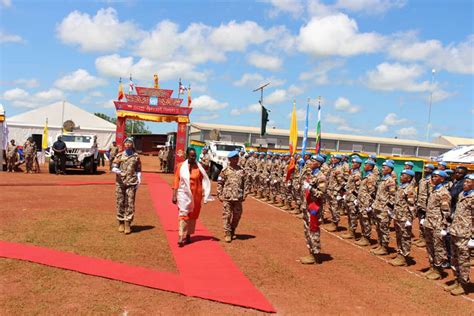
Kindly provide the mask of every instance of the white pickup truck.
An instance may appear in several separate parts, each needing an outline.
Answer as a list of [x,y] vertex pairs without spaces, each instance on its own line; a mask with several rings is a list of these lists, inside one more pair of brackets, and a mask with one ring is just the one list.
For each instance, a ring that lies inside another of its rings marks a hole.
[[245,145],[241,143],[237,143],[222,141],[210,141],[207,145],[209,149],[210,161],[211,161],[210,172],[210,176],[212,180],[216,180],[221,170],[227,166],[228,161],[227,157],[230,152],[236,150],[240,151],[241,149],[245,150]]

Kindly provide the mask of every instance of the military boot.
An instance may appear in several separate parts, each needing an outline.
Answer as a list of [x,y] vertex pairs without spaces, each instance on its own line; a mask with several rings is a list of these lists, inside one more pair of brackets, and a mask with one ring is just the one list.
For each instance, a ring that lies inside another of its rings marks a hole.
[[290,203],[287,202],[283,204],[282,210],[287,211],[291,209]]
[[403,256],[399,254],[398,254],[396,258],[392,259],[389,263],[394,266],[407,266],[406,258]]
[[124,233],[124,223],[123,221],[119,221],[118,231],[122,233],[123,231]]
[[257,191],[256,196],[257,199],[260,199],[262,197],[261,192]]
[[422,239],[421,237],[418,242],[415,245],[418,247],[422,248],[426,247],[426,242],[424,238]]
[[457,296],[465,294],[466,292],[463,286],[459,282],[457,286],[458,287],[456,287],[450,291],[451,294],[455,296]]
[[358,241],[355,242],[356,245],[361,246],[369,246],[370,244],[369,240],[365,237],[360,238]]
[[452,285],[448,286],[445,286],[444,289],[445,291],[449,292],[457,287],[459,284],[457,280],[455,280],[455,281]]
[[426,276],[425,277],[430,274],[434,272],[434,270],[431,266],[428,270],[422,273],[422,276]]
[[281,208],[282,207],[285,205],[285,202],[281,199],[277,204],[276,206]]
[[225,235],[225,242],[230,243],[232,240],[232,236],[230,232],[227,232]]
[[381,248],[381,245],[379,244],[377,244],[377,247],[371,249],[370,252],[373,253]]
[[299,259],[302,264],[312,264],[316,263],[316,261],[315,257],[311,254],[308,255],[303,257],[302,257]]
[[387,247],[385,246],[381,246],[381,247],[374,251],[373,254],[376,255],[387,255],[388,253]]
[[276,201],[276,197],[274,196],[273,195],[270,199],[270,204],[276,205],[277,204]]
[[337,224],[333,222],[331,222],[326,228],[327,231],[329,232],[333,232],[337,231]]
[[433,272],[430,274],[426,275],[426,278],[430,280],[438,280],[442,278],[442,276],[441,272],[439,268],[433,269]]
[[355,238],[354,231],[353,232],[350,228],[346,233],[341,235],[340,237],[344,239],[353,239]]
[[126,234],[130,234],[131,232],[130,221],[124,221],[124,233]]

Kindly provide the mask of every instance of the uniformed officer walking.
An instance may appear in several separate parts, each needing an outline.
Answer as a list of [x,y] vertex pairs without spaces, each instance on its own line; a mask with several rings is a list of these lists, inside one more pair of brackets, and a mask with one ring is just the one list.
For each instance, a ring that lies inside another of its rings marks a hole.
[[8,145],[6,154],[7,162],[7,172],[15,172],[15,165],[17,161],[18,153],[18,147],[15,143],[15,139],[12,139]]

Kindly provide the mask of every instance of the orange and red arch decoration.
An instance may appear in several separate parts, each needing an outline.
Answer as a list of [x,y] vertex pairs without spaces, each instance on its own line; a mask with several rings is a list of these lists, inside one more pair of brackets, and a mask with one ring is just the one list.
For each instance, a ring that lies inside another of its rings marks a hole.
[[125,95],[127,101],[114,101],[117,116],[116,127],[116,138],[117,144],[122,144],[126,137],[125,127],[127,119],[140,120],[154,122],[178,122],[175,155],[175,165],[184,160],[187,126],[192,108],[180,106],[183,100],[179,98],[171,98],[173,90],[140,87],[136,86],[135,88],[137,95]]

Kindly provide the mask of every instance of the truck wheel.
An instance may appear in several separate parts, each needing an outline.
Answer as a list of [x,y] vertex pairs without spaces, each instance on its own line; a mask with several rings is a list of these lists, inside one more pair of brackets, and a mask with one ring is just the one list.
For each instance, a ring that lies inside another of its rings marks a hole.
[[84,172],[87,174],[93,174],[93,161],[90,159],[85,159],[84,162]]
[[49,163],[49,172],[50,174],[54,174],[56,173],[54,160],[53,157],[51,157]]
[[212,164],[211,167],[211,180],[216,181],[217,181],[219,175],[221,170],[220,170],[218,166],[214,164]]

